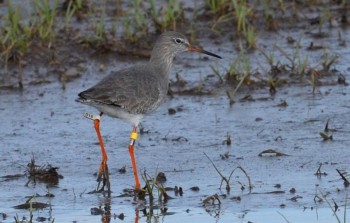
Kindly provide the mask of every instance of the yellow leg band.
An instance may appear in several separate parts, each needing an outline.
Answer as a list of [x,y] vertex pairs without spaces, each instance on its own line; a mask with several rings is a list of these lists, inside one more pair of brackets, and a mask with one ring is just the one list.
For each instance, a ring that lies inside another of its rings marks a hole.
[[132,132],[130,136],[131,139],[136,140],[137,140],[138,136],[138,133],[136,132]]

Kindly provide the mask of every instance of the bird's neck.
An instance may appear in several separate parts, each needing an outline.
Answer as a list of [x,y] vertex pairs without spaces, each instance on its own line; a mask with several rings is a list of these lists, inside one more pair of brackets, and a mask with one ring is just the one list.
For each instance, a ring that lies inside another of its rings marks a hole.
[[151,57],[149,62],[159,73],[159,74],[163,76],[166,75],[167,79],[169,76],[173,60],[175,55],[169,50],[168,51],[166,47],[160,48],[156,46],[155,46],[152,52],[151,53]]

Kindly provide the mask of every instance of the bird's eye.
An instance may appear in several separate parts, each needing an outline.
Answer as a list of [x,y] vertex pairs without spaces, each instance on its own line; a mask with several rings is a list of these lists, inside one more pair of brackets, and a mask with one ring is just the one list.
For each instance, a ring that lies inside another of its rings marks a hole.
[[183,39],[179,38],[176,38],[174,39],[175,43],[179,44],[183,43]]

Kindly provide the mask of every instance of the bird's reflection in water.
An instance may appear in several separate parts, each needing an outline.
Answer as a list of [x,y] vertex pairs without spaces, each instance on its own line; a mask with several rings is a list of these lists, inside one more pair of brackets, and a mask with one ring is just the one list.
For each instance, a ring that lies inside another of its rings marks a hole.
[[111,219],[111,211],[110,198],[106,198],[105,201],[106,201],[104,207],[104,212],[102,216],[101,221],[103,223],[110,223]]
[[[167,208],[165,207],[152,206],[146,208],[140,209],[136,208],[135,210],[135,214],[134,223],[138,223],[140,218],[140,214],[142,214],[141,218],[142,217],[145,217],[147,223],[153,223],[164,222],[164,219],[166,215],[170,215],[175,213],[169,213]],[[97,208],[91,208],[91,214],[94,215],[101,215],[101,222],[104,223],[110,223],[112,218],[114,219],[119,218],[120,220],[124,220],[124,215],[123,213],[118,215],[116,214],[111,215],[111,201],[110,197],[104,197],[103,202],[104,203]]]
[[206,207],[205,210],[207,213],[215,219],[217,220],[214,222],[218,222],[219,221],[222,214],[222,210],[221,209],[220,204],[216,204],[218,205],[214,205],[210,207]]
[[94,215],[101,215],[101,222],[104,223],[110,223],[111,221],[111,192],[109,191],[107,192],[103,192],[103,196],[104,195],[100,203],[99,207],[97,207],[91,208],[91,214]]
[[[138,196],[136,200],[142,201],[144,202],[138,203],[138,207],[135,210],[135,214],[134,223],[138,223],[140,219],[140,214],[142,218],[146,218],[146,223],[153,223],[164,222],[165,215],[171,215],[175,212],[169,212],[166,206],[166,202],[160,202],[159,204],[155,204],[151,201],[149,205],[145,206],[145,198],[139,194],[135,195],[134,200]],[[124,221],[124,213],[118,214],[120,215],[115,214],[111,214],[111,192],[108,188],[108,183],[101,181],[98,183],[102,182],[103,184],[101,189],[96,191],[103,194],[99,207],[91,208],[91,215],[101,215],[101,223],[110,223],[112,218],[115,219],[117,218]],[[107,186],[107,190],[103,190],[105,186]],[[104,179],[109,180],[108,178]]]
[[139,213],[137,212],[142,212],[143,216],[144,216],[147,218],[146,222],[149,223],[153,223],[164,222],[164,219],[165,217],[168,213],[168,208],[164,207],[155,207],[157,208],[155,211],[154,207],[155,208],[154,206],[150,206],[149,208],[145,208],[140,210],[136,210],[135,223],[138,223],[139,217]]
[[134,223],[138,223],[139,219],[139,211],[137,208],[135,211],[135,219]]

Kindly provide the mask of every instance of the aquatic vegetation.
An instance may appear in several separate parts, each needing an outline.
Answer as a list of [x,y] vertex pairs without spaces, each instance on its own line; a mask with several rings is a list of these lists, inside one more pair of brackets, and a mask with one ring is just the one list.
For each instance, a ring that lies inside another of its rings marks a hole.
[[[145,190],[141,190],[138,195],[140,199],[145,199],[146,195],[148,195],[148,199],[150,204],[153,205],[154,203],[154,197],[155,189],[158,195],[158,202],[163,203],[172,198],[168,195],[166,188],[162,185],[166,180],[164,173],[157,173],[153,178],[144,171],[145,172],[141,175],[146,185],[145,186]],[[162,175],[161,179],[160,175]]]
[[254,27],[252,26],[248,26],[247,30],[245,34],[245,38],[247,43],[247,48],[250,49],[254,49],[258,46],[256,44],[258,38]]
[[[134,0],[132,1],[131,2],[132,8],[132,12],[127,12],[121,19],[121,25],[123,32],[123,36],[124,41],[131,43],[135,43],[136,42],[141,38],[146,36],[148,32],[149,27],[148,25],[147,14],[144,13],[144,4],[142,1],[138,0]],[[118,29],[116,21],[112,25],[112,29],[116,30],[111,32],[114,32]]]
[[10,60],[13,61],[18,62],[30,48],[32,31],[30,27],[26,23],[22,23],[22,12],[20,7],[18,6],[15,7],[11,0],[8,3],[8,9],[4,22],[4,27],[1,31],[0,35],[1,51],[1,58],[5,65],[5,73],[7,70],[8,63]]
[[[236,170],[241,170],[241,171],[247,179],[249,192],[252,190],[253,186],[251,182],[250,176],[249,176],[244,168],[240,166],[234,168],[231,172],[229,176],[230,177],[225,177],[219,170],[214,163],[204,151],[204,155],[206,156],[213,166],[218,174],[219,174],[221,178],[220,189],[220,191],[223,183],[224,182],[226,183],[226,187],[225,188],[227,193],[230,193],[231,188],[230,184],[230,180]],[[214,195],[214,199],[210,198],[209,197],[208,201],[212,201],[214,203],[217,199],[220,204],[220,200],[216,197]],[[242,183],[238,182],[241,186],[241,190],[244,190],[245,188],[245,187]]]
[[35,28],[38,32],[38,36],[42,44],[46,44],[48,48],[50,48],[52,44],[53,39],[56,35],[55,24],[56,19],[57,11],[58,0],[54,0],[52,5],[51,5],[49,0],[42,0],[38,1],[33,1],[34,11],[34,12],[37,16],[32,18],[34,25],[35,23]]
[[184,13],[179,1],[178,0],[170,1],[165,5],[163,7],[157,8],[157,3],[156,5],[155,0],[150,0],[150,1],[151,18],[154,24],[156,30],[161,31],[163,31],[169,28],[176,31],[178,23],[182,20],[183,20],[183,13]]
[[243,33],[243,34],[247,32],[248,21],[248,17],[251,16],[252,12],[252,9],[245,0],[232,0],[233,5],[235,14],[236,22],[236,29],[238,33]]
[[205,0],[205,6],[211,14],[218,18],[224,16],[229,13],[230,10],[232,10],[232,0]]

